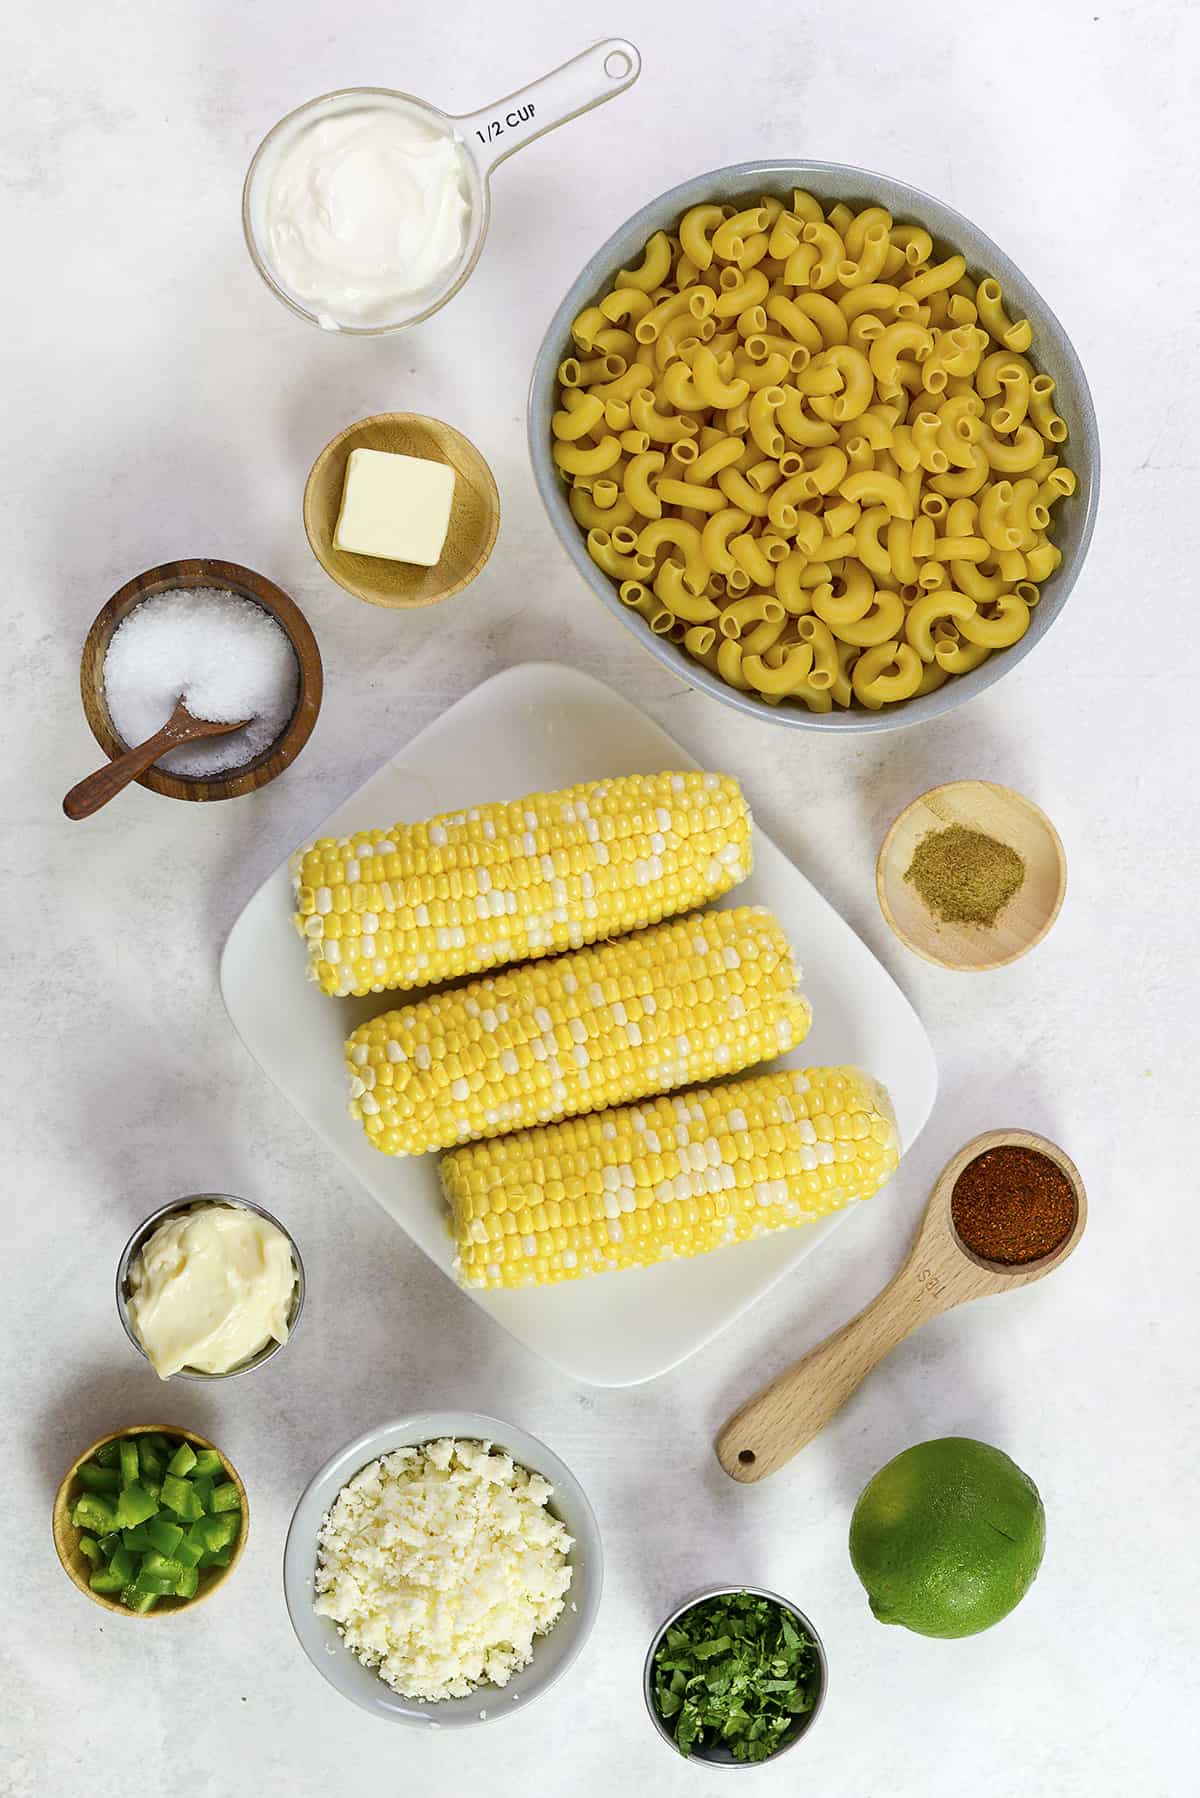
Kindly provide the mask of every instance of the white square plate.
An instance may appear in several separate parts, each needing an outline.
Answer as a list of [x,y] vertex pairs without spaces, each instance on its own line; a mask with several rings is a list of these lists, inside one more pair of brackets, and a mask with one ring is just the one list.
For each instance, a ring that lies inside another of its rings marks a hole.
[[[535,662],[508,669],[490,679],[453,706],[309,834],[328,836],[618,774],[692,768],[698,764],[641,711],[598,681],[561,665]],[[226,942],[219,975],[227,1012],[249,1052],[352,1173],[450,1278],[453,1254],[434,1156],[398,1160],[373,1150],[347,1109],[342,1042],[357,1024],[397,999],[334,1000],[305,978],[305,951],[293,928],[290,877],[283,863],[250,900]],[[703,1346],[824,1240],[843,1213],[824,1221],[693,1259],[538,1289],[470,1294],[511,1334],[579,1381],[601,1386],[632,1385],[660,1375]],[[883,1081],[892,1096],[903,1148],[910,1148],[927,1120],[936,1091],[936,1064],[922,1024],[891,978],[862,942],[761,830],[754,828],[755,872],[722,903],[761,903],[776,913],[796,947],[815,1020],[807,1041],[776,1066],[857,1063]]]

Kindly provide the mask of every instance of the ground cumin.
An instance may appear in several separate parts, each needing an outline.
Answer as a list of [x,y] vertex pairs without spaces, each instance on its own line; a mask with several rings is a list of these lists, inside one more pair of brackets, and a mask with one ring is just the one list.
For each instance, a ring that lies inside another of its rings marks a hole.
[[925,834],[918,843],[904,878],[915,886],[925,904],[944,922],[978,923],[989,927],[1024,882],[1026,869],[1017,851],[981,832],[957,824]]
[[1073,1188],[1064,1174],[1046,1155],[1017,1145],[1003,1145],[980,1154],[958,1177],[951,1196],[952,1220],[962,1243],[980,1258],[1011,1266],[1037,1260],[1058,1248],[1075,1224],[1076,1204]]

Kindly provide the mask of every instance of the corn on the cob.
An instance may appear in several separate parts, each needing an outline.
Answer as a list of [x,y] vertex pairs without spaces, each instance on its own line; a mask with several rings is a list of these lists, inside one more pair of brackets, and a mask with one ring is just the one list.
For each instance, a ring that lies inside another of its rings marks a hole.
[[442,815],[426,822],[360,832],[346,840],[322,839],[292,857],[296,926],[308,946],[310,975],[330,995],[356,995],[420,986],[585,945],[703,905],[747,877],[752,863],[749,810],[734,778],[712,773],[665,773],[620,777]]
[[809,1221],[874,1194],[899,1164],[899,1145],[888,1095],[871,1077],[849,1066],[758,1076],[575,1119],[450,1151],[439,1165],[457,1247],[456,1271],[467,1286],[493,1288],[542,1284],[693,1255]]
[[811,1010],[798,990],[790,945],[779,923],[763,908],[746,907],[694,915],[562,957],[548,958],[392,1011],[359,1027],[345,1045],[354,1114],[374,1147],[391,1154],[416,1154],[597,1109],[744,1069],[792,1049],[808,1034]]

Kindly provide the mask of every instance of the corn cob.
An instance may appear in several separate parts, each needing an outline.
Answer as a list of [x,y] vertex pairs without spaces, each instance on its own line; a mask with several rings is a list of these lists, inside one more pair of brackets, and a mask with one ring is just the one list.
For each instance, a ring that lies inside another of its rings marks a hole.
[[292,856],[296,927],[307,943],[310,975],[330,995],[351,995],[429,985],[503,964],[556,953],[638,928],[705,904],[747,877],[752,863],[749,810],[734,778],[712,773],[664,773],[616,778],[439,816],[426,822],[360,832],[346,840],[322,839]]
[[811,1021],[810,1007],[798,991],[790,947],[780,924],[761,907],[714,911],[665,924],[563,957],[545,959],[392,1011],[361,1026],[346,1043],[352,1114],[360,1120],[373,1146],[389,1154],[416,1154],[616,1104],[742,1069],[788,1051],[805,1038]]
[[871,1077],[850,1066],[763,1075],[576,1119],[452,1150],[439,1165],[457,1249],[456,1272],[466,1286],[494,1288],[543,1284],[693,1255],[820,1218],[850,1202],[870,1198],[898,1166],[899,1145],[888,1095]]

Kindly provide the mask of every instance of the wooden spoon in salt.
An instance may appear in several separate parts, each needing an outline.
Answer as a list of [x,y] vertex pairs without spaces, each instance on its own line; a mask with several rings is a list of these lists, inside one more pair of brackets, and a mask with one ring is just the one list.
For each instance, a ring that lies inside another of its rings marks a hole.
[[69,819],[77,821],[94,814],[168,751],[186,743],[230,733],[244,727],[251,720],[213,721],[198,718],[191,714],[181,697],[166,724],[151,738],[101,767],[72,788],[63,800],[63,810]]

